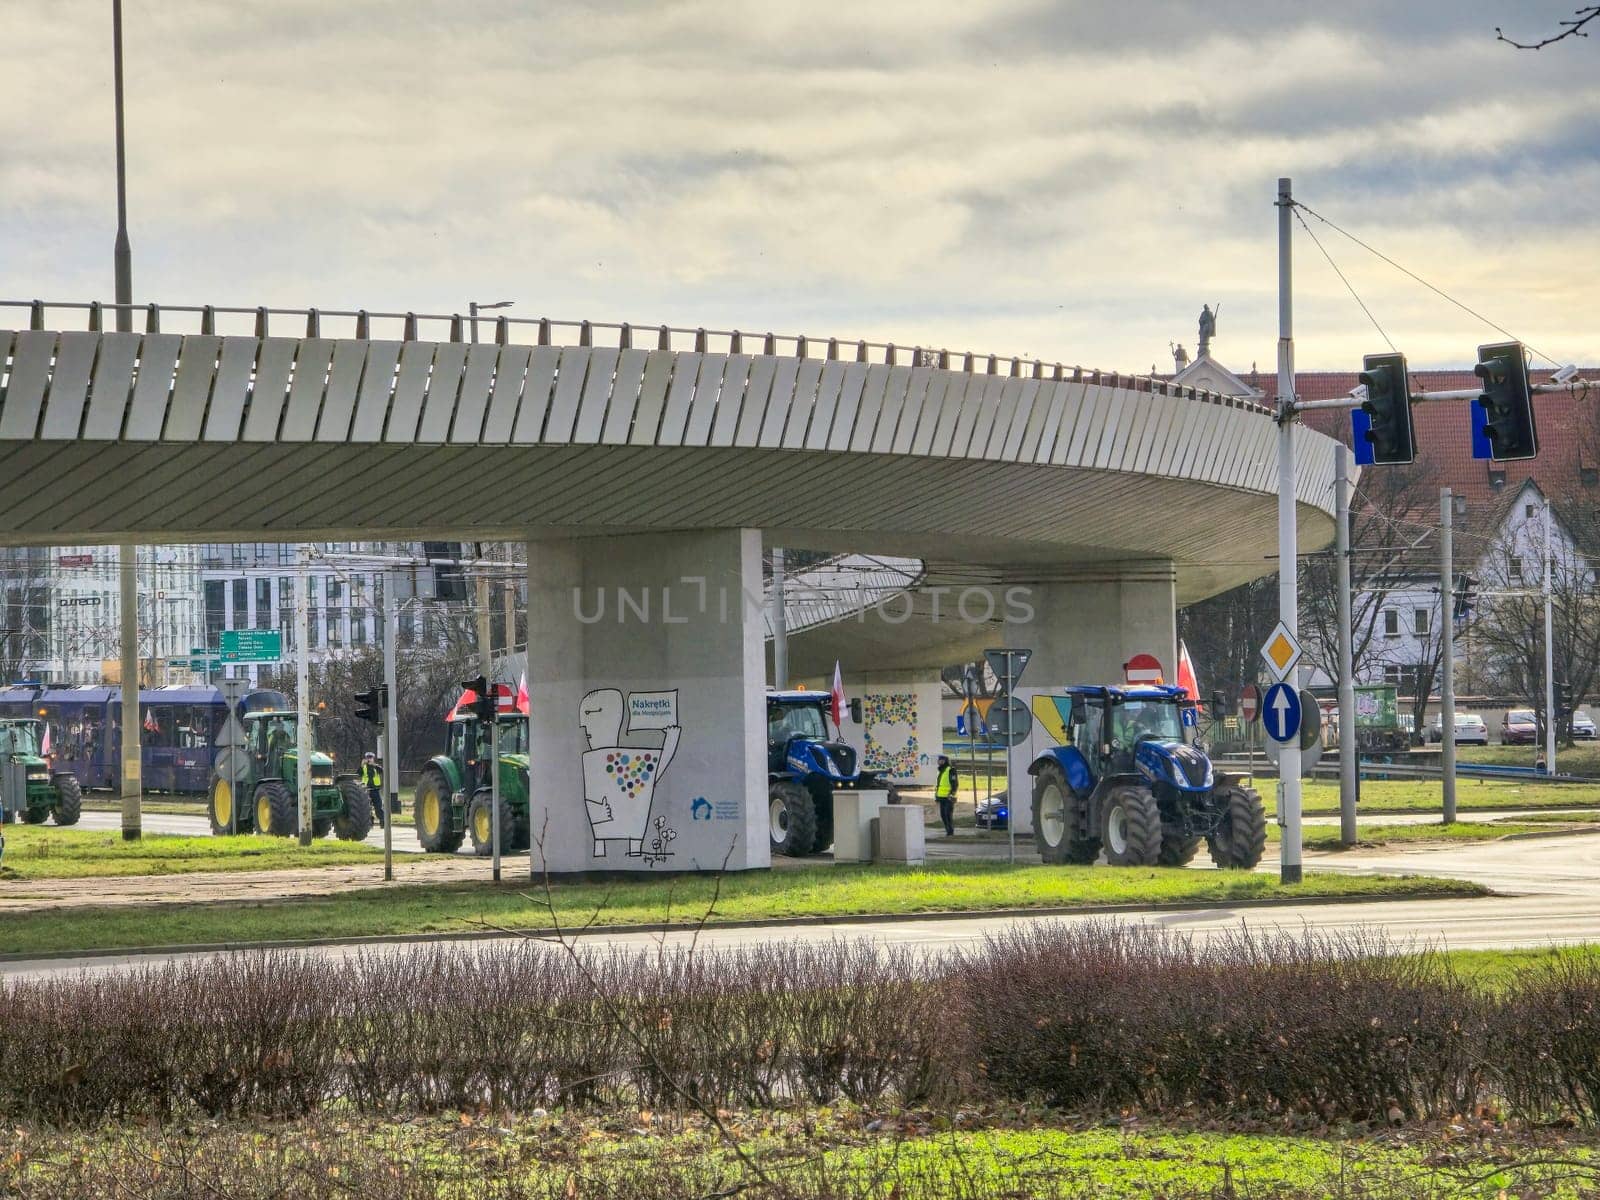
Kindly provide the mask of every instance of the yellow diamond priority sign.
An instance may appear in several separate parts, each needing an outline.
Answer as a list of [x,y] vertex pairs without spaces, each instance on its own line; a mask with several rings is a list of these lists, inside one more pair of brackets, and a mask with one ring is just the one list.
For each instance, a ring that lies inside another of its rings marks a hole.
[[1302,648],[1281,620],[1261,650],[1262,657],[1279,681],[1286,679],[1302,655]]

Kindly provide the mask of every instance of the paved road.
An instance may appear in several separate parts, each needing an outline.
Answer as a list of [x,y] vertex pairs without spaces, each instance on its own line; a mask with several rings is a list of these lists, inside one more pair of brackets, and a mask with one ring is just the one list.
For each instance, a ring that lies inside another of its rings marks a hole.
[[[1318,868],[1360,873],[1445,875],[1482,882],[1506,894],[1484,899],[1308,904],[1278,907],[1229,907],[1069,918],[1078,921],[1135,921],[1204,938],[1244,926],[1261,931],[1337,933],[1379,927],[1396,940],[1464,949],[1533,947],[1600,940],[1600,837],[1570,837],[1383,852],[1308,856],[1308,863]],[[778,937],[792,943],[810,943],[846,936],[930,953],[976,944],[997,933],[1059,918],[990,916],[964,919],[890,920],[859,924],[790,926],[782,929],[708,929],[699,936],[701,946],[734,947],[768,943]],[[123,972],[163,960],[165,956],[141,956],[0,963],[0,978],[39,978],[67,972]],[[660,939],[649,934],[594,932],[584,942],[597,947],[654,948]],[[307,952],[332,957],[413,952],[407,944],[316,947]],[[687,934],[667,937],[668,944],[687,942]],[[478,945],[492,946],[501,939],[478,939]],[[209,953],[173,957],[212,957]]]
[[[146,812],[142,814],[141,825],[144,832],[185,836],[211,836],[209,820],[206,816]],[[112,831],[121,829],[120,813],[91,811],[82,813],[78,827],[83,829]],[[413,825],[400,825],[395,827],[393,838],[393,849],[398,853],[422,853]],[[384,835],[383,829],[375,825],[366,842],[371,845],[382,848]]]

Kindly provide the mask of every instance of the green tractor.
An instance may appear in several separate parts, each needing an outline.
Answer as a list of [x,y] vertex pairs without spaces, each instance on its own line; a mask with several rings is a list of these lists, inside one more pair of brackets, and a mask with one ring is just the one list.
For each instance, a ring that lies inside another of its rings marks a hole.
[[[297,713],[272,710],[248,713],[242,718],[247,740],[243,778],[234,780],[214,775],[210,790],[209,815],[214,835],[250,832],[288,837],[296,834],[298,827],[298,782]],[[317,838],[333,832],[343,841],[364,841],[372,827],[374,816],[368,791],[354,774],[335,774],[332,757],[314,750],[311,758],[312,830]]]
[[[489,776],[491,758],[486,723],[463,706],[448,723],[447,752],[431,759],[422,769],[414,793],[414,818],[419,841],[426,852],[454,853],[469,835],[476,855],[487,856],[492,853],[492,795]],[[526,715],[507,713],[497,718],[500,775],[499,791],[502,850],[508,852],[526,850],[530,846],[528,728]]]
[[0,803],[6,824],[20,819],[28,824],[40,824],[53,817],[57,825],[68,826],[78,823],[81,813],[81,786],[74,774],[52,772],[50,762],[42,749],[43,724],[36,719],[0,719]]

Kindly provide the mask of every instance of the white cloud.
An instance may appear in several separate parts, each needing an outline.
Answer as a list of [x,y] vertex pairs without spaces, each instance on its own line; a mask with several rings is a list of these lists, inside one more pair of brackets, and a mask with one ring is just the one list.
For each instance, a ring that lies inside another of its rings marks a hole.
[[[911,3],[772,5],[711,0],[664,4],[281,2],[251,6],[126,0],[132,229],[137,294],[166,300],[435,310],[508,294],[523,314],[797,331],[1041,355],[1129,371],[1164,362],[1169,340],[1190,340],[1201,300],[1224,301],[1218,352],[1240,369],[1272,359],[1275,332],[1273,180],[1293,173],[1300,196],[1559,357],[1600,360],[1580,265],[1598,257],[1600,225],[1591,209],[1597,167],[1582,134],[1600,95],[1587,45],[1523,55],[1493,43],[1491,4],[1351,5],[1329,24],[1323,7],[1242,3],[1195,18],[1189,5]],[[109,33],[103,4],[71,0],[0,8],[0,265],[9,295],[102,296],[110,290]],[[1335,237],[1324,242],[1416,363],[1465,361],[1485,330]],[[1302,367],[1348,367],[1377,337],[1307,238],[1298,239]]]

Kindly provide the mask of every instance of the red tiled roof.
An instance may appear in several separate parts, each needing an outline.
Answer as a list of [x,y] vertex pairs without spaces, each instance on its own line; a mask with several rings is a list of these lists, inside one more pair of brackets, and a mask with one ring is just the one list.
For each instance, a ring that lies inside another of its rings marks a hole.
[[[1413,415],[1418,460],[1431,468],[1439,486],[1449,486],[1474,507],[1492,502],[1527,479],[1535,481],[1546,494],[1556,498],[1590,490],[1600,494],[1600,392],[1581,400],[1566,392],[1534,397],[1540,454],[1532,460],[1495,464],[1471,458],[1470,413],[1468,401],[1415,405]],[[1298,397],[1307,401],[1345,397],[1358,381],[1354,372],[1309,372],[1296,375]],[[1480,382],[1471,371],[1411,371],[1413,391],[1426,392],[1476,388]],[[1301,418],[1306,425],[1350,444],[1350,421],[1345,411],[1306,412]],[[1239,377],[1264,392],[1264,404],[1276,402],[1277,376],[1253,373]],[[1534,383],[1549,382],[1550,371],[1532,371]],[[1600,378],[1600,367],[1581,370],[1582,378]]]

